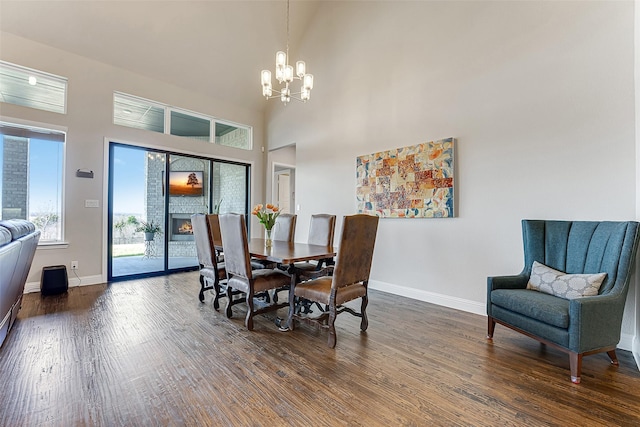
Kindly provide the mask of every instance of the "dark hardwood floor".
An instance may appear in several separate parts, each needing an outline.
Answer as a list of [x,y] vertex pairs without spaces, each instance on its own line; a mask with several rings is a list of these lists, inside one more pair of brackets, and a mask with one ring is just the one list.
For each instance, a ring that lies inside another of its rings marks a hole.
[[369,330],[365,335],[359,332],[359,319],[344,313],[337,318],[337,348],[326,348],[327,333],[302,324],[292,332],[279,332],[273,321],[274,316],[256,316],[254,332],[243,328],[245,305],[235,306],[232,320],[213,309],[211,293],[203,304],[198,301],[198,274],[194,272],[158,278],[74,288],[63,296],[42,297],[38,294],[26,295],[15,327],[0,351],[0,426],[337,426],[439,426],[640,425],[640,374],[630,353],[619,350],[620,367],[611,366],[605,353],[584,358],[582,385],[570,383],[568,356],[498,325],[493,344],[485,340],[487,318],[380,292],[370,291]]

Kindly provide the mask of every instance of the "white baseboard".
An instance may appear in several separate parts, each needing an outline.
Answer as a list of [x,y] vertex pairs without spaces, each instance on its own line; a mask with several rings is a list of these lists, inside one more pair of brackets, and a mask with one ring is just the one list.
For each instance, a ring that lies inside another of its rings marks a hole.
[[[101,275],[94,275],[92,276],[74,277],[76,276],[69,277],[69,287],[85,286],[104,283],[105,281]],[[29,282],[25,284],[24,293],[40,292],[40,282]]]
[[442,306],[476,314],[486,316],[486,305],[483,303],[421,290],[392,284],[380,281],[370,280],[369,285],[370,288],[414,299],[431,303]]
[[617,348],[628,351],[632,351],[634,342],[634,335],[621,333],[621,337],[620,340],[617,346]]
[[640,371],[640,338],[636,336],[634,340],[633,341],[633,348],[632,353],[634,357],[637,366]]

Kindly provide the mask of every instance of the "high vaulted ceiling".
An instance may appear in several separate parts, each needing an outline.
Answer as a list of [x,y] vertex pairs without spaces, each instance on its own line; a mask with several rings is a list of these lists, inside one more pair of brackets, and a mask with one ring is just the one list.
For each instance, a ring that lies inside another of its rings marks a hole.
[[[286,1],[200,1],[178,0],[168,1],[96,0],[54,1],[0,0],[0,30],[169,83],[247,108],[260,109],[266,106],[260,87],[260,70],[274,68],[276,51],[286,49]],[[304,36],[304,30],[316,12],[319,2],[295,0],[290,4],[290,45],[293,54],[296,41]]]

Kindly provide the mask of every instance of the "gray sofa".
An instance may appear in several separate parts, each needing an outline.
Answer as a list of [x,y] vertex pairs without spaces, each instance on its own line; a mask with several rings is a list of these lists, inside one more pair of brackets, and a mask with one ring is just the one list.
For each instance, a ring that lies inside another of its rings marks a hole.
[[40,231],[35,229],[33,224],[24,220],[5,220],[0,222],[0,346],[1,346],[14,323],[21,304],[25,284],[40,236]]

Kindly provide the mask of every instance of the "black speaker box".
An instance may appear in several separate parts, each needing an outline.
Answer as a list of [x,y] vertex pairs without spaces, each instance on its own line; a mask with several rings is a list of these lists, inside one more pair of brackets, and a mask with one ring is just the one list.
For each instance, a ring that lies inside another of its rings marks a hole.
[[66,267],[65,265],[59,265],[57,266],[51,266],[43,267],[40,287],[42,295],[54,295],[67,292],[68,288],[68,279]]

